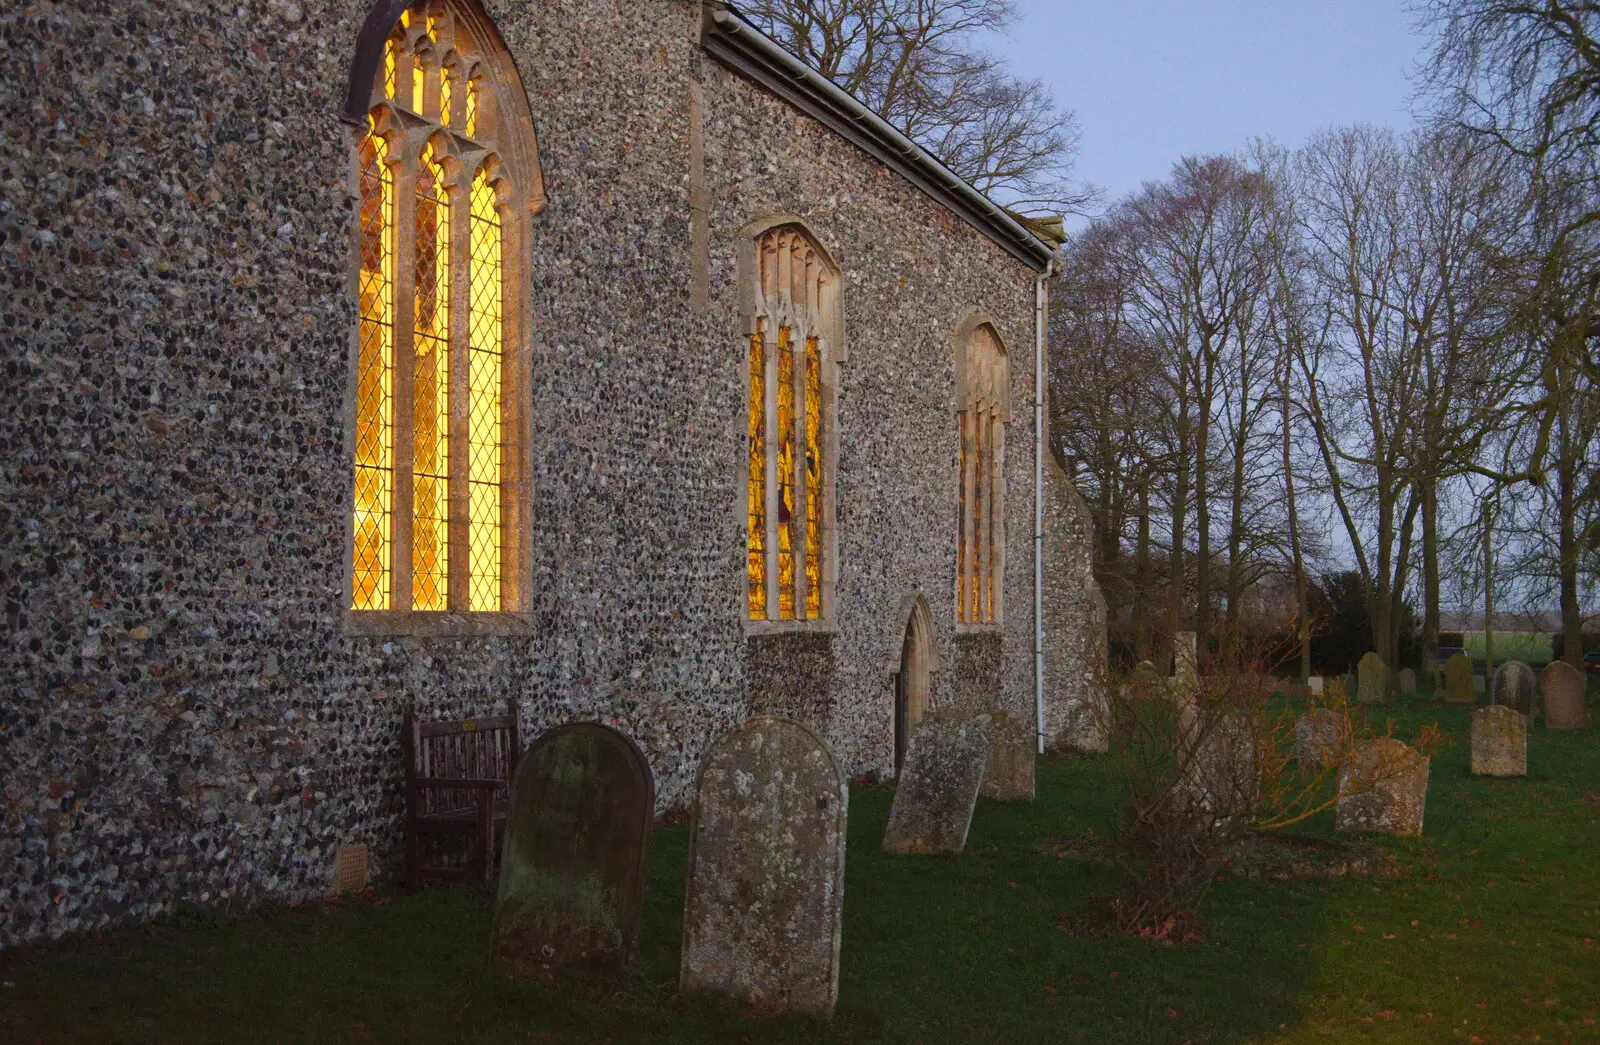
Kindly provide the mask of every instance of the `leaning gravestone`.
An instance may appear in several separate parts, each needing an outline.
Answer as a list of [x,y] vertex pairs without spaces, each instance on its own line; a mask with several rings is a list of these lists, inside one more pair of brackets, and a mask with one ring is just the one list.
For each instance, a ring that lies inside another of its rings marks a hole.
[[1449,704],[1468,705],[1476,703],[1476,696],[1474,690],[1474,677],[1471,661],[1463,653],[1455,653],[1447,660],[1444,669],[1445,681],[1443,702]]
[[1304,765],[1319,768],[1326,768],[1337,756],[1345,741],[1347,729],[1347,719],[1342,715],[1328,708],[1317,708],[1302,714],[1296,722],[1295,733],[1297,759]]
[[1529,666],[1523,662],[1511,659],[1495,671],[1491,704],[1509,706],[1531,721],[1537,709],[1537,679]]
[[762,1013],[795,1012],[830,1017],[837,1002],[848,793],[831,752],[809,729],[785,719],[762,716],[722,734],[702,761],[693,806],[680,973],[680,989],[723,992]]
[[1421,836],[1428,784],[1429,760],[1393,738],[1384,738],[1363,746],[1352,761],[1341,768],[1339,774],[1340,797],[1337,802],[1335,822],[1336,829],[1374,831],[1404,836]]
[[492,963],[515,976],[547,978],[566,966],[617,973],[631,965],[637,955],[644,890],[644,873],[654,801],[654,784],[646,759],[629,738],[596,722],[557,727],[540,736],[519,763],[512,781],[491,947]]
[[1398,673],[1398,690],[1403,695],[1415,695],[1417,691],[1417,674],[1415,670],[1410,668],[1403,668]]
[[1386,702],[1389,698],[1390,683],[1388,667],[1376,652],[1368,651],[1361,659],[1358,666],[1358,700],[1363,703]]
[[1035,794],[1035,773],[1037,735],[1019,716],[1009,712],[997,711],[978,716],[978,723],[987,740],[987,757],[982,776],[981,794],[985,797],[1003,801],[1033,801]]
[[918,854],[962,851],[964,847],[987,758],[987,743],[980,725],[972,719],[932,718],[920,722],[911,738],[892,805],[883,844],[885,851]]
[[1527,769],[1527,722],[1523,715],[1507,705],[1490,705],[1472,713],[1470,765],[1472,774],[1494,776],[1525,776]]
[[1559,660],[1551,663],[1540,673],[1540,686],[1546,726],[1554,731],[1586,728],[1591,723],[1585,701],[1586,681],[1582,673],[1568,662]]

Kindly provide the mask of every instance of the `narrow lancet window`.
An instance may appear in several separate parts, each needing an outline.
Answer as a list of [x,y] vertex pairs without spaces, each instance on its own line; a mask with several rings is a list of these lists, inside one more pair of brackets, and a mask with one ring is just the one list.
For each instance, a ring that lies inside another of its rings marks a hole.
[[1005,351],[992,327],[981,323],[969,334],[958,362],[958,457],[957,543],[955,591],[959,623],[996,623],[1002,601],[999,586],[1004,564],[1003,475],[1004,424],[1007,419],[1008,373]]
[[[514,528],[526,482],[526,452],[507,442],[523,423],[514,376],[527,325],[509,274],[542,196],[525,95],[498,36],[475,0],[420,0],[403,12],[382,50],[363,59],[374,67],[367,133],[359,142],[359,328],[355,392],[351,610],[444,613],[519,611],[524,605],[510,559],[525,555],[525,543]],[[516,118],[486,122],[485,105]]]
[[827,616],[828,462],[825,435],[830,344],[837,331],[837,272],[803,232],[793,226],[780,226],[756,240],[751,277],[756,306],[749,337],[747,564],[747,609],[751,620],[816,620]]

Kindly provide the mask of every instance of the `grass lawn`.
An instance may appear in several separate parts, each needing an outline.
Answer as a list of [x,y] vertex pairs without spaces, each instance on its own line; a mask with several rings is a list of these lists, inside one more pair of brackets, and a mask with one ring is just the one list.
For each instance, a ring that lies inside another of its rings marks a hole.
[[1467,773],[1466,712],[1423,699],[1388,709],[1403,739],[1436,720],[1456,739],[1433,763],[1424,839],[1380,841],[1373,871],[1344,878],[1285,882],[1230,878],[1216,884],[1202,903],[1209,939],[1175,948],[1141,940],[1074,938],[1057,925],[1112,886],[1105,868],[1051,851],[1063,835],[1111,831],[1121,787],[1113,758],[1043,760],[1033,806],[979,805],[965,854],[955,858],[890,857],[879,849],[892,794],[880,788],[852,793],[840,1002],[831,1024],[796,1018],[757,1020],[715,1001],[682,997],[675,991],[687,829],[663,826],[654,835],[642,956],[633,978],[616,988],[576,982],[549,989],[505,981],[485,967],[492,896],[480,888],[455,888],[320,907],[267,907],[233,919],[199,916],[0,956],[0,1041],[143,1042],[1002,1042],[1600,1042],[1600,731],[1531,734],[1529,777],[1517,780],[1474,779]]

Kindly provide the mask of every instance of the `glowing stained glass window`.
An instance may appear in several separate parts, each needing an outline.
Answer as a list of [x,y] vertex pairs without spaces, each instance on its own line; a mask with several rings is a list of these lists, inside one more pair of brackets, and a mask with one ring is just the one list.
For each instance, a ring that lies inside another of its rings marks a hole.
[[762,331],[758,331],[750,336],[749,351],[748,461],[748,520],[747,569],[749,613],[752,618],[765,618],[767,605],[766,533],[766,419],[765,371],[766,363]]
[[443,188],[444,170],[430,147],[424,155],[417,176],[415,210],[413,409],[413,609],[442,610],[448,609],[449,535],[450,315],[451,252],[449,199]]
[[369,132],[358,148],[361,170],[359,332],[355,448],[355,476],[352,609],[387,609],[391,583],[391,521],[393,486],[393,432],[390,424],[394,357],[394,264],[393,235],[395,192],[384,139]]
[[452,111],[453,77],[450,69],[446,68],[441,70],[440,77],[440,122],[446,126],[450,126],[452,121]]
[[806,617],[818,618],[821,612],[822,560],[822,502],[823,498],[822,457],[821,356],[819,338],[813,334],[806,341],[805,366],[805,446],[806,524],[805,533]]
[[481,102],[481,85],[475,80],[467,84],[465,131],[468,137],[477,137]]
[[395,98],[399,44],[396,38],[392,37],[386,42],[384,71],[385,83],[384,96],[391,99]]
[[789,225],[765,232],[756,244],[757,273],[755,331],[749,343],[747,606],[752,620],[806,620],[822,618],[826,607],[827,466],[825,436],[827,331],[832,326],[823,309],[831,308],[837,276],[803,232]]
[[471,206],[471,295],[469,385],[469,529],[470,563],[469,604],[474,611],[499,611],[502,607],[503,520],[502,516],[503,451],[502,446],[503,328],[503,232],[498,210],[497,192],[482,169],[473,183]]
[[985,324],[975,329],[966,346],[962,362],[966,397],[958,414],[960,434],[959,451],[956,602],[958,621],[972,623],[995,622],[1001,601],[999,593],[1003,546],[1003,505],[1000,497],[1003,437],[1001,408],[1008,379],[1005,353],[992,329]]

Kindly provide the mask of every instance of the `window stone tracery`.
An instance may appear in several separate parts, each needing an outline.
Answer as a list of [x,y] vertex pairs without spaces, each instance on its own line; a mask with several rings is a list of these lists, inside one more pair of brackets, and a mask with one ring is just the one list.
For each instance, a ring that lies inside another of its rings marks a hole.
[[414,616],[517,612],[525,605],[522,535],[527,512],[527,449],[513,437],[525,428],[518,372],[526,336],[525,295],[517,291],[530,218],[543,206],[542,183],[525,95],[495,30],[473,0],[419,0],[403,11],[383,45],[357,155],[359,171],[359,327],[356,354],[350,611],[400,630]]

